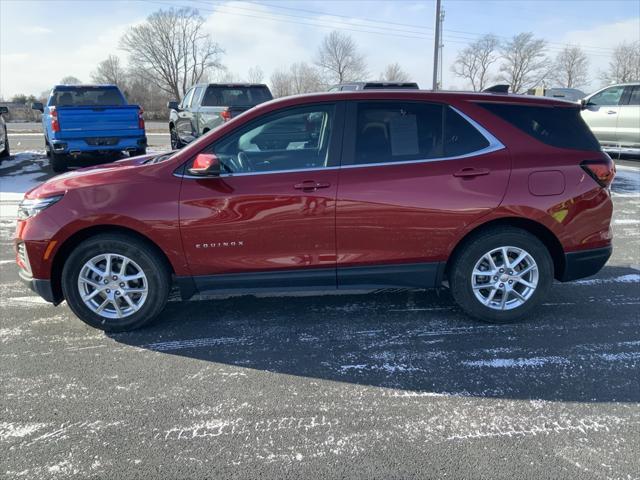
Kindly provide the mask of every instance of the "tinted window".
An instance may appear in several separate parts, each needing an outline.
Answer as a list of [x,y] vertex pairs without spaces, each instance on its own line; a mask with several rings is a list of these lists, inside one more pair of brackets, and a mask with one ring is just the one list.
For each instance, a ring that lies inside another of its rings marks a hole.
[[438,104],[420,103],[405,103],[386,102],[382,103],[364,103],[359,105],[357,115],[355,164],[362,164],[417,160],[457,156],[475,152],[487,147],[489,143],[482,134],[452,109]]
[[640,105],[640,86],[634,86],[629,99],[628,105]]
[[610,87],[591,97],[588,102],[590,105],[597,106],[613,106],[618,105],[624,90],[624,86],[616,86],[614,87]]
[[565,107],[544,107],[524,105],[484,103],[480,105],[531,136],[544,143],[555,147],[585,150],[599,151],[600,147],[598,142],[582,119],[579,108]]
[[229,107],[240,106],[253,106],[267,101],[273,99],[267,87],[262,86],[258,87],[245,87],[239,86],[235,87],[215,86],[208,86],[202,101],[202,106],[225,106]]
[[91,107],[96,106],[118,106],[127,104],[118,89],[114,87],[63,87],[54,89],[49,105],[54,106],[87,106]]
[[225,138],[214,146],[213,151],[219,158],[224,170],[229,173],[239,173],[320,168],[327,166],[328,162],[329,146],[334,119],[334,105],[323,105],[319,106],[291,109],[259,120]]
[[444,144],[444,153],[446,157],[453,157],[467,154],[481,150],[489,146],[489,141],[474,127],[465,119],[450,108],[446,108],[445,113]]

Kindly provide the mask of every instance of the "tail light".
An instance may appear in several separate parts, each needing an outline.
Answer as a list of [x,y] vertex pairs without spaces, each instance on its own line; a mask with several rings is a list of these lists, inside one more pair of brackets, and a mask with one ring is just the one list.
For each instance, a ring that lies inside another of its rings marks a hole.
[[221,116],[224,122],[231,120],[231,113],[228,108],[221,112]]
[[55,106],[53,106],[49,108],[50,119],[51,121],[51,127],[53,132],[60,132],[60,125],[58,119],[58,114],[57,110]]
[[145,122],[143,116],[143,114],[144,112],[142,108],[139,108],[138,113],[138,128],[141,129],[145,129]]
[[601,187],[605,188],[610,186],[615,176],[616,171],[614,162],[608,155],[606,159],[588,160],[583,161],[580,165],[584,171],[598,183]]

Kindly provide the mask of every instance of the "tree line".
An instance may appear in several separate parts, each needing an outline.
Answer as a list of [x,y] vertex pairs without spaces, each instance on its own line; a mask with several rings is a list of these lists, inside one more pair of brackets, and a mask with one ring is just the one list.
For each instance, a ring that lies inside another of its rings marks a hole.
[[[118,84],[131,103],[143,105],[149,118],[166,117],[166,101],[180,99],[193,84],[201,82],[238,82],[261,83],[265,81],[263,69],[257,65],[251,68],[243,75],[228,71],[223,62],[225,51],[206,31],[204,18],[197,9],[184,7],[158,10],[150,15],[143,23],[130,27],[120,39],[119,48],[128,55],[126,65],[117,55],[109,55],[99,63],[91,74],[92,83]],[[465,81],[472,90],[479,91],[494,83],[507,83],[515,93],[522,93],[533,86],[555,86],[578,88],[590,83],[588,56],[579,46],[567,46],[553,58],[549,57],[547,42],[529,33],[521,33],[507,40],[499,40],[495,35],[486,35],[471,43],[459,52],[451,68],[453,74]],[[329,86],[344,82],[369,80],[376,77],[368,69],[366,58],[350,35],[336,30],[326,35],[318,47],[315,55],[309,62],[299,61],[273,71],[268,82],[275,97],[326,90]],[[629,44],[623,43],[614,50],[608,70],[599,75],[603,84],[640,79],[640,41]],[[376,78],[383,81],[407,81],[412,80],[398,63],[390,63]],[[11,101],[28,103],[37,100],[35,96],[16,95]],[[60,83],[67,84],[81,84],[81,79],[66,76]],[[40,97],[45,97],[48,92],[43,92]]]
[[[548,46],[546,40],[535,38],[531,32],[518,34],[507,40],[501,41],[494,35],[488,34],[469,44],[459,52],[451,68],[452,74],[466,81],[473,91],[480,91],[494,83],[504,83],[509,85],[514,93],[525,93],[528,89],[539,86],[548,87],[580,88],[591,83],[589,76],[589,58],[580,46],[566,46],[553,58],[547,54]],[[598,75],[601,84],[621,83],[640,80],[640,40],[632,43],[621,43],[615,48],[607,70]]]

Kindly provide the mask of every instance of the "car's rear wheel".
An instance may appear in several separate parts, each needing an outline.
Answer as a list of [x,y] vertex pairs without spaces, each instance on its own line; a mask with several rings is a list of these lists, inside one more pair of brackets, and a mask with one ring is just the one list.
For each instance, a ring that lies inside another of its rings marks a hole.
[[510,227],[500,227],[484,231],[467,240],[453,260],[450,270],[449,279],[453,297],[463,310],[474,318],[485,321],[501,323],[507,323],[523,318],[536,308],[547,293],[553,281],[553,261],[547,248],[537,237],[523,230]]
[[57,173],[61,173],[66,171],[68,167],[68,156],[65,154],[59,154],[51,151],[50,160],[50,164],[53,171]]
[[62,273],[62,285],[64,296],[72,311],[83,321],[93,327],[112,332],[133,330],[149,323],[161,312],[166,303],[170,288],[170,275],[166,264],[155,249],[135,237],[121,234],[105,234],[88,239],[75,248],[65,264]]

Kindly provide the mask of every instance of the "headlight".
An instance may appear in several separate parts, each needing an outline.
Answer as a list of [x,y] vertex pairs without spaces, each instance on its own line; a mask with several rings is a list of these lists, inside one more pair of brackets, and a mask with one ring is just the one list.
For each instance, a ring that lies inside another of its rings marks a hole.
[[62,199],[63,195],[49,197],[36,199],[23,199],[18,208],[18,220],[25,220],[36,215],[37,214]]

